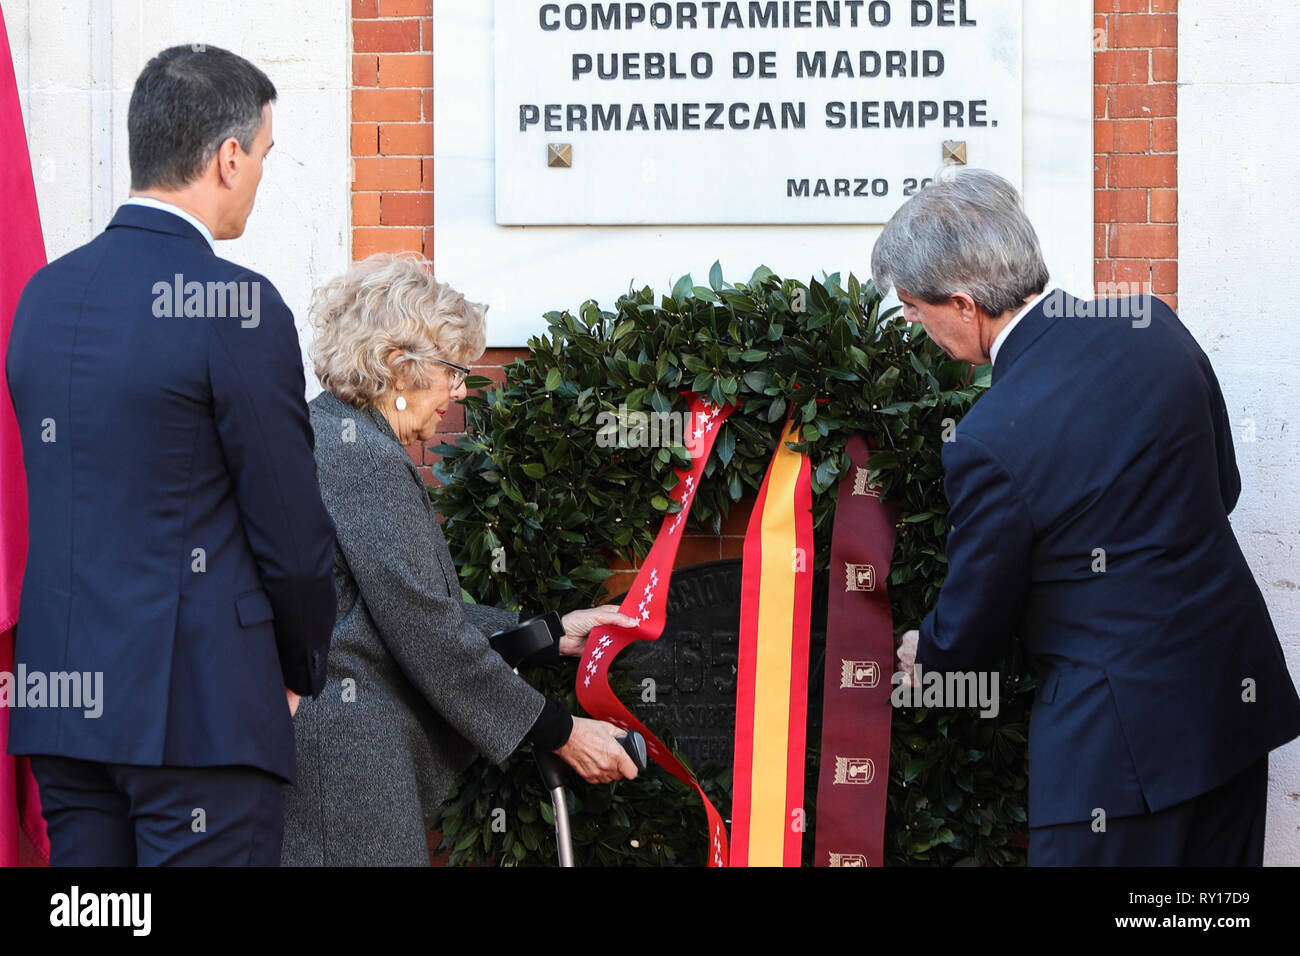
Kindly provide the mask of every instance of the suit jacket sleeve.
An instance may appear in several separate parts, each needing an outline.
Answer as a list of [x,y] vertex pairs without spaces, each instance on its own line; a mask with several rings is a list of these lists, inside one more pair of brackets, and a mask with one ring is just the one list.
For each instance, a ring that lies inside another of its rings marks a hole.
[[1020,618],[1028,585],[1030,554],[1034,539],[1033,523],[1013,478],[983,442],[959,431],[955,440],[944,447],[945,485],[952,527],[947,542],[948,573],[936,606],[921,624],[916,658],[924,670],[949,671],[978,671],[995,667],[1005,652]]
[[1183,339],[1193,356],[1206,386],[1214,438],[1221,500],[1228,515],[1233,511],[1240,495],[1241,485],[1239,473],[1235,459],[1232,425],[1221,388],[1208,357],[1195,338],[1163,300],[1157,298],[1150,301],[1148,307],[1156,307],[1166,316]]
[[[406,469],[380,461],[369,474],[343,488],[333,506],[339,545],[382,641],[410,683],[458,733],[488,759],[498,763],[519,746],[541,712],[546,698],[518,676],[490,646],[483,632],[467,617],[455,570],[421,482]],[[488,608],[497,621],[518,620],[513,613]]]
[[1209,390],[1212,414],[1214,418],[1214,428],[1220,492],[1226,513],[1231,514],[1239,498],[1241,487],[1239,472],[1236,464],[1232,426],[1220,386],[1207,357],[1202,353],[1202,366]]
[[209,357],[209,376],[217,434],[227,463],[247,539],[272,608],[278,655],[286,687],[302,695],[318,695],[324,686],[328,647],[337,607],[333,575],[333,526],[321,498],[313,452],[314,440],[305,400],[305,385],[300,348],[291,313],[269,281],[254,277],[260,284],[261,315],[256,325],[245,326],[235,319],[213,319]]

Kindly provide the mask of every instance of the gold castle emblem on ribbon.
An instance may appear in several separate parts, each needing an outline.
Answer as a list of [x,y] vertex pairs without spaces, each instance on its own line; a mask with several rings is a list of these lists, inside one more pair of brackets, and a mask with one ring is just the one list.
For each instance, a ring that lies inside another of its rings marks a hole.
[[850,688],[874,688],[879,684],[880,668],[876,661],[858,661],[841,659],[841,689]]
[[867,592],[874,591],[876,587],[876,572],[873,566],[869,564],[854,564],[846,562],[845,566],[846,574],[845,591],[863,591]]
[[874,761],[867,757],[843,757],[837,756],[835,765],[834,784],[845,784],[866,785],[874,781],[875,773]]

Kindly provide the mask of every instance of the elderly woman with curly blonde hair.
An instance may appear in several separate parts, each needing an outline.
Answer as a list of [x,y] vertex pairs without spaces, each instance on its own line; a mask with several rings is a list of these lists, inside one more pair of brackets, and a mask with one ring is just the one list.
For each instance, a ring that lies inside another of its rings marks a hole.
[[[518,613],[462,602],[458,575],[424,484],[404,445],[431,440],[452,399],[465,396],[466,364],[483,355],[485,308],[433,278],[426,262],[382,254],[365,260],[318,291],[311,308],[315,337],[310,354],[324,392],[309,403],[323,500],[335,524],[336,617],[323,693],[301,701],[295,719],[299,784],[286,790],[286,824],[282,861],[285,865],[428,865],[424,822],[476,752],[500,762],[525,740],[558,754],[591,783],[636,776],[636,767],[616,741],[620,730],[606,723],[571,716],[520,678],[489,645],[487,635],[517,624]],[[587,633],[597,624],[635,624],[610,605],[566,614],[557,653],[580,655]]]

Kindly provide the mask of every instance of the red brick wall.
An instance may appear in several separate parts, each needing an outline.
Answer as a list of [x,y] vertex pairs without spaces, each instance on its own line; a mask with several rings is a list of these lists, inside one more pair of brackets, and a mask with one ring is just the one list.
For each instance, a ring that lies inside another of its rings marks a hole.
[[[352,187],[352,256],[355,261],[376,252],[415,251],[436,262],[433,236],[432,0],[352,0],[352,116],[351,140],[354,169]],[[526,353],[524,349],[490,349],[479,362],[479,374],[502,380],[501,366]],[[444,421],[442,430],[451,439],[464,432],[463,407],[454,404]],[[418,445],[408,449],[430,484],[434,483],[431,467],[437,458]]]
[[1095,279],[1097,283],[1151,283],[1152,291],[1177,308],[1178,249],[1177,195],[1177,0],[1095,0],[1095,26],[1100,43],[1094,59],[1095,237]]
[[433,258],[432,174],[432,0],[353,0],[352,113],[351,143],[354,166],[352,192],[354,260],[382,251],[416,251]]
[[[1095,0],[1096,51],[1095,56],[1095,280],[1100,283],[1150,283],[1154,292],[1177,308],[1177,0]],[[353,50],[352,149],[355,167],[352,191],[354,260],[378,251],[419,251],[435,262],[433,221],[432,44],[432,0],[353,0]],[[721,538],[688,534],[677,557],[680,566],[739,555],[747,509],[736,509]],[[524,349],[489,349],[480,362],[480,373],[501,380],[501,366],[524,354]],[[443,423],[449,439],[464,432],[463,409],[456,405]],[[412,446],[411,455],[431,483],[434,455]],[[612,594],[631,583],[628,575],[611,579]]]

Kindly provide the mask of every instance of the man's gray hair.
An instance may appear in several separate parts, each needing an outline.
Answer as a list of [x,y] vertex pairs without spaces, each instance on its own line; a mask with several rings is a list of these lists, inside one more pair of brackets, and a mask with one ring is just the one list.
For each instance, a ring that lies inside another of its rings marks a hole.
[[876,286],[883,294],[897,288],[928,303],[939,304],[957,292],[965,292],[991,317],[1021,306],[1026,298],[1043,291],[1049,279],[1036,232],[1024,213],[1018,192],[1008,181],[988,170],[949,166],[894,213],[874,247],[870,264]]

